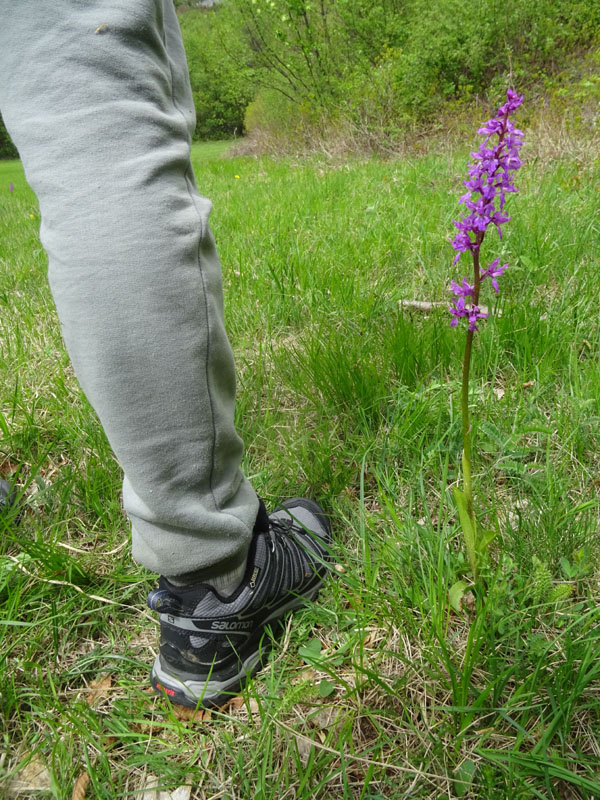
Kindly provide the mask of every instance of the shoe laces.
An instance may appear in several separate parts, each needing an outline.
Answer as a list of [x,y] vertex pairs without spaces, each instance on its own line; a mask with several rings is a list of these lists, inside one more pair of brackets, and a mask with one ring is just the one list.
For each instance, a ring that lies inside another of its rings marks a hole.
[[276,518],[270,520],[268,533],[271,551],[274,553],[278,542],[287,550],[289,549],[289,540],[292,538],[294,529],[300,533],[300,529],[294,525],[294,521],[290,519],[282,519]]
[[[316,565],[315,561],[320,561],[325,555],[315,542],[312,547],[307,543],[303,542],[299,537],[308,537],[311,541],[310,533],[300,524],[293,519],[277,518],[271,520],[268,533],[271,552],[274,554],[279,545],[279,554],[287,564],[292,574],[298,575],[303,574],[304,578],[309,578]],[[319,538],[315,533],[315,541]]]

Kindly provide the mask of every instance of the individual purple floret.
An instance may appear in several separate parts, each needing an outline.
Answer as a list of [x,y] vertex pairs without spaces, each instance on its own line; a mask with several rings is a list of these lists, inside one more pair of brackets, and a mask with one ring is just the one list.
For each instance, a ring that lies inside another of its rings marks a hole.
[[489,313],[481,311],[478,306],[474,305],[470,308],[468,314],[468,318],[469,322],[468,326],[468,330],[473,331],[477,331],[477,323],[476,325],[478,319],[485,319],[489,317]]
[[450,307],[449,310],[453,317],[450,323],[450,327],[457,327],[459,318],[467,316],[468,312],[465,302],[463,297],[459,297],[456,302],[455,305]]
[[[506,195],[518,191],[513,182],[513,174],[521,165],[519,154],[524,134],[509,120],[509,116],[522,104],[523,97],[512,90],[507,90],[507,102],[498,109],[496,116],[484,123],[478,132],[486,136],[478,150],[472,153],[473,160],[468,166],[468,179],[463,182],[467,190],[460,200],[468,212],[453,224],[459,230],[451,244],[456,252],[453,264],[457,263],[462,253],[471,252],[474,265],[474,281],[471,285],[464,278],[461,285],[452,280],[451,288],[457,299],[450,311],[453,316],[451,326],[456,328],[459,318],[468,318],[468,327],[471,332],[477,330],[477,320],[489,316],[480,312],[478,307],[480,284],[488,276],[495,291],[500,291],[497,278],[504,274],[508,264],[500,266],[497,258],[486,270],[480,271],[479,252],[489,225],[494,225],[502,239],[502,225],[512,219],[503,212]],[[469,298],[469,305],[464,299]]]
[[499,267],[499,257],[492,262],[488,268],[481,273],[481,278],[482,280],[487,277],[491,277],[491,283],[497,294],[499,291],[499,286],[497,281],[497,277],[503,275],[509,264],[505,264]]
[[457,234],[453,244],[454,249],[458,251],[453,263],[456,264],[458,261],[462,252],[466,252],[475,248],[475,243],[473,243],[469,235],[465,232]]
[[466,278],[463,277],[462,284],[458,284],[454,281],[451,282],[451,289],[454,294],[458,297],[468,297],[473,295],[474,291],[474,286],[467,282]]
[[460,296],[457,300],[454,306],[450,307],[450,312],[453,316],[450,325],[452,327],[457,327],[459,318],[468,318],[468,329],[472,331],[477,331],[477,320],[489,317],[489,313],[481,311],[477,305],[466,305],[464,297]]

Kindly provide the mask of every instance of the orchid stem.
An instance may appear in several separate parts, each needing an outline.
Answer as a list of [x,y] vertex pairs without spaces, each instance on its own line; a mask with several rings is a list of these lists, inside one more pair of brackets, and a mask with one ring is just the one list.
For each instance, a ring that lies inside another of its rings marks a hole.
[[463,451],[462,460],[464,491],[467,513],[471,523],[472,537],[465,535],[465,542],[468,559],[474,579],[477,582],[478,572],[477,554],[475,545],[477,540],[477,528],[473,505],[473,497],[471,467],[471,430],[469,414],[469,375],[474,331],[468,331],[464,355],[462,387],[462,404]]
[[[467,512],[472,525],[473,535],[472,542],[467,536],[467,557],[470,564],[474,579],[477,580],[477,553],[475,547],[477,539],[477,528],[474,510],[471,466],[472,462],[471,427],[469,409],[469,390],[470,368],[474,335],[474,330],[468,330],[465,347],[463,366],[461,403],[462,417],[463,449],[462,461],[464,488]],[[478,305],[481,280],[479,258],[479,249],[484,237],[484,233],[478,233],[476,240],[477,247],[473,252],[474,283],[473,304]]]
[[471,435],[469,409],[469,385],[470,365],[474,332],[468,330],[464,355],[462,382],[462,421],[463,443],[463,475],[465,495],[467,502],[467,509],[470,517],[473,518],[473,499],[471,469]]

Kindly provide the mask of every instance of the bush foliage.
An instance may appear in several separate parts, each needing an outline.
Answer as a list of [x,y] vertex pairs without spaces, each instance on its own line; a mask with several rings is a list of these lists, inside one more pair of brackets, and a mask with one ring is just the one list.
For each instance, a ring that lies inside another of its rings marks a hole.
[[600,36],[600,5],[594,0],[412,0],[224,0],[210,9],[189,9],[180,14],[189,59],[198,114],[198,136],[208,137],[241,129],[243,118],[248,131],[266,131],[290,137],[325,134],[335,129],[364,142],[392,143],[411,126],[432,120],[446,101],[468,102],[484,95],[493,103],[501,97],[507,85],[530,86],[561,68],[570,54],[595,46]]
[[243,130],[245,109],[256,93],[255,70],[246,57],[247,47],[241,31],[232,25],[227,15],[221,13],[216,9],[206,8],[179,14],[180,23],[184,40],[197,119],[195,139],[214,139],[240,135]]
[[0,118],[0,159],[12,159],[18,157],[18,153],[5,127],[1,115]]

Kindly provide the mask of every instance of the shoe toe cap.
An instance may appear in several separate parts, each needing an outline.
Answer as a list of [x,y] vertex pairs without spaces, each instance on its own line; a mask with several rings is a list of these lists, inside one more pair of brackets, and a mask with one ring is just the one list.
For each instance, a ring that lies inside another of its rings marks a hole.
[[329,520],[324,511],[318,503],[306,498],[293,498],[284,502],[281,507],[276,510],[272,516],[279,517],[286,519],[292,518],[297,523],[307,530],[317,535],[327,543],[331,542],[331,528]]

